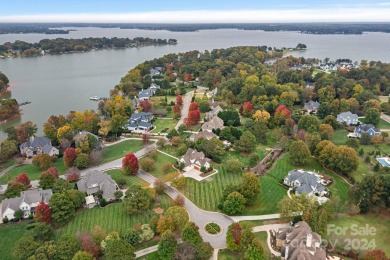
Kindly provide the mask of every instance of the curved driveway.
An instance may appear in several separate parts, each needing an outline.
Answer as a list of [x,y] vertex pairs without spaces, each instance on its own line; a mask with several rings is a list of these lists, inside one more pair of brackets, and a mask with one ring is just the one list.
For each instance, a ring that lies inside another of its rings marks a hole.
[[183,105],[182,108],[181,113],[181,117],[177,124],[175,128],[177,130],[181,124],[182,125],[184,123],[184,119],[188,116],[189,111],[189,107],[192,99],[193,93],[195,91],[190,91],[184,95]]

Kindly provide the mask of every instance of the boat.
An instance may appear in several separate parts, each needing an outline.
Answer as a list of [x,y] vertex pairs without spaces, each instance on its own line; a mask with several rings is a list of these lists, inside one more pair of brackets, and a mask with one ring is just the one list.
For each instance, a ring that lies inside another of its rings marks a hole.
[[90,99],[90,100],[95,101],[99,101],[99,97],[95,96],[91,96]]

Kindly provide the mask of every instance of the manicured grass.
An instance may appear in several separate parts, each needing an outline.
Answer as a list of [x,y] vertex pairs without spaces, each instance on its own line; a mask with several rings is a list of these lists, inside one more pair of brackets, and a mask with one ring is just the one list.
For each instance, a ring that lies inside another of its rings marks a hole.
[[161,132],[165,129],[167,128],[169,129],[164,132],[167,133],[173,129],[174,129],[177,124],[178,121],[173,119],[156,119],[153,123],[153,124],[156,128],[151,132],[157,133]]
[[240,260],[244,259],[244,253],[242,252],[237,253],[230,251],[232,250],[226,249],[221,249],[223,250],[219,250],[218,256],[218,260]]
[[[142,213],[134,215],[128,215],[123,212],[123,203],[113,203],[115,204],[110,204],[103,208],[98,207],[90,209],[85,209],[77,213],[73,219],[63,227],[57,231],[61,234],[69,234],[73,235],[80,231],[91,231],[95,225],[99,225],[107,232],[117,231],[122,234],[128,229],[132,227],[136,224],[143,224],[148,223],[152,217],[156,215],[152,210],[148,210]],[[169,207],[171,199],[166,195],[161,195],[161,205],[158,206],[165,209]]]
[[268,246],[267,241],[267,232],[263,231],[264,232],[259,232],[255,233],[255,237],[259,239],[260,240],[264,251],[263,258],[264,259],[271,259],[271,252]]
[[[243,164],[245,168],[250,167],[251,167],[249,160],[250,158],[249,154],[245,155],[243,155],[238,151],[231,151],[226,153],[225,153],[223,157],[222,156],[222,161],[225,162],[230,159],[236,159],[240,160]],[[266,150],[267,146],[264,146],[261,145],[257,146],[255,151],[253,152],[259,155],[259,162],[263,159],[264,159],[266,155],[271,151],[269,151]]]
[[[38,167],[33,164],[27,164],[19,166],[18,166],[9,171],[8,173],[1,177],[0,178],[0,184],[6,184],[9,180],[13,180],[16,176],[22,173],[26,173],[29,176],[30,180],[36,180],[38,179],[40,175],[44,170],[42,170]],[[51,167],[56,167],[61,175],[62,174],[63,174],[67,168],[65,166],[63,163],[63,159],[59,158],[56,163],[52,163]]]
[[[330,239],[333,243],[338,238],[338,247],[342,248],[346,245],[345,239],[351,239],[356,240],[354,244],[357,246],[362,245],[366,245],[362,239],[366,239],[369,241],[374,240],[376,245],[376,249],[383,250],[389,257],[390,253],[390,220],[389,216],[372,214],[365,215],[347,216],[333,218],[328,222],[328,231],[329,229],[329,225],[332,224],[336,225],[336,227],[342,227],[346,228],[346,233],[337,236],[334,232],[330,232],[324,236],[325,239]],[[360,230],[368,225],[369,228],[373,227],[375,230],[373,235],[366,233],[365,234],[353,235],[352,232],[351,225],[355,225]],[[358,252],[363,253],[363,250],[357,250]]]
[[140,260],[160,260],[159,256],[157,251],[146,255],[136,259]]
[[148,186],[150,184],[138,177],[133,175],[129,175],[125,174],[122,170],[111,170],[106,172],[107,173],[112,176],[112,178],[116,181],[120,178],[125,178],[127,181],[127,186],[134,185]]
[[7,224],[1,224],[0,227],[0,253],[1,259],[13,259],[12,255],[12,251],[13,247],[17,240],[18,240],[27,232],[26,227],[28,224],[28,222],[21,222],[23,223]]
[[[288,171],[295,169],[303,169],[311,171],[315,170],[314,171],[331,176],[333,181],[330,185],[329,188],[332,194],[338,196],[340,199],[342,204],[346,203],[348,199],[348,191],[350,187],[342,178],[330,171],[325,169],[320,165],[316,159],[311,157],[306,165],[298,167],[292,164],[288,154],[280,159],[275,166],[266,176],[271,176],[275,177],[278,182],[282,180],[287,175]],[[275,199],[274,202],[279,201]]]
[[205,227],[207,233],[212,234],[218,234],[221,230],[220,226],[218,224],[214,223],[208,223]]
[[336,129],[334,135],[333,140],[332,140],[335,145],[345,145],[345,144],[348,139],[347,134],[348,136],[348,131],[344,129]]
[[[149,173],[158,178],[163,178],[165,174],[164,174],[162,170],[165,163],[169,163],[174,164],[176,160],[175,159],[164,154],[158,152],[157,154],[158,154],[157,158],[155,160],[155,165],[154,170],[149,172]],[[172,167],[172,172],[176,172],[175,171]],[[147,158],[151,158],[152,159],[150,156],[146,156]]]
[[3,162],[0,163],[0,172],[9,167],[15,164],[15,162],[12,158],[11,160]]
[[103,150],[102,159],[102,163],[110,162],[110,161],[118,159],[129,153],[135,152],[143,148],[144,144],[141,140],[126,140],[110,146],[105,147]]

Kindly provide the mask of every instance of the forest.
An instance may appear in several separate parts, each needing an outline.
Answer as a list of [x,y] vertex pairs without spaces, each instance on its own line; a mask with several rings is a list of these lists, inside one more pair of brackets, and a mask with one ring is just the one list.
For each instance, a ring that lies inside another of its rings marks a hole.
[[154,39],[141,37],[137,37],[132,39],[126,38],[116,38],[118,37],[108,38],[105,37],[101,38],[93,38],[71,39],[60,38],[52,39],[43,39],[36,43],[30,43],[22,41],[7,42],[0,46],[0,54],[2,53],[6,55],[11,53],[14,56],[24,56],[22,57],[36,56],[44,54],[57,54],[73,52],[85,52],[93,50],[116,48],[138,47],[142,46],[176,44],[178,40],[172,39]]
[[18,114],[19,114],[19,107],[18,102],[14,99],[4,99],[2,98],[3,94],[7,91],[9,80],[5,74],[3,74],[0,70],[0,98],[1,96],[0,105],[0,121],[2,121],[10,118]]
[[380,32],[389,33],[390,29],[389,25],[385,23],[240,23],[238,24],[230,23],[180,24],[160,24],[138,23],[110,23],[106,24],[84,23],[65,23],[43,24],[33,24],[0,24],[0,34],[17,33],[31,33],[54,34],[68,34],[70,30],[60,29],[63,27],[87,27],[110,28],[132,29],[155,30],[164,30],[182,32],[188,32],[202,30],[225,29],[253,30],[276,31],[296,31],[309,34],[355,34],[359,35],[365,32]]

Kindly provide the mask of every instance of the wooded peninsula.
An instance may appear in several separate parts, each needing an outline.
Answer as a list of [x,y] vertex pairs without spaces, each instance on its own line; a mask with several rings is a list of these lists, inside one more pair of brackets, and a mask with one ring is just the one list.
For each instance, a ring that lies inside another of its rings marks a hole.
[[26,57],[39,56],[49,54],[62,54],[78,52],[86,52],[94,50],[119,48],[141,47],[155,45],[162,45],[177,44],[177,39],[157,39],[138,37],[132,39],[128,38],[116,38],[118,37],[108,38],[104,37],[102,38],[93,38],[71,39],[58,38],[54,39],[44,39],[36,43],[30,43],[22,41],[7,42],[0,46],[0,57]]

